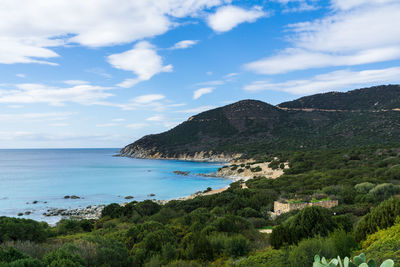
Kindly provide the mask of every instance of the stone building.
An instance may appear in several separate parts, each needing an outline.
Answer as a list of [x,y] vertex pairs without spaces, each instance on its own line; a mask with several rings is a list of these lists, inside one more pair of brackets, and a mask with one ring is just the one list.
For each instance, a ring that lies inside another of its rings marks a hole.
[[316,206],[320,206],[326,208],[331,208],[337,206],[338,206],[338,200],[320,200],[322,201],[314,202],[300,202],[280,201],[275,201],[274,204],[274,213],[275,215],[279,215],[293,210],[297,210],[302,209],[306,207]]

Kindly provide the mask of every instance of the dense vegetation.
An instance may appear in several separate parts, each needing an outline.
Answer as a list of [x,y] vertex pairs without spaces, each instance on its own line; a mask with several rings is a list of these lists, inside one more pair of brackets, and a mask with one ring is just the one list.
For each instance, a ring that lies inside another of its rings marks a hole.
[[[132,155],[132,153],[146,151],[147,155],[161,154],[165,157],[175,157],[185,153],[191,155],[197,152],[204,151],[208,153],[241,153],[248,157],[252,157],[268,152],[273,153],[279,151],[294,151],[324,148],[343,148],[351,146],[385,145],[395,145],[400,143],[400,111],[392,109],[400,108],[400,88],[397,84],[356,90],[345,93],[333,93],[321,94],[305,97],[275,106],[260,101],[250,100],[244,100],[219,108],[204,112],[192,117],[176,127],[164,133],[145,136],[137,141],[121,150],[121,155]],[[307,108],[318,109],[313,111],[293,110],[292,108],[298,109]],[[281,109],[284,107],[290,110]],[[327,109],[332,111],[322,111]]]
[[[378,263],[390,257],[398,263],[398,233],[399,221],[395,218],[400,215],[400,199],[394,197],[399,194],[400,176],[400,148],[352,148],[350,149],[324,150],[290,153],[279,153],[261,156],[259,161],[275,159],[273,165],[277,168],[284,162],[288,161],[290,166],[280,178],[270,179],[259,177],[246,182],[248,189],[242,189],[241,182],[232,183],[229,189],[219,194],[198,197],[183,201],[171,201],[162,206],[152,201],[132,202],[124,206],[112,204],[104,208],[101,220],[63,220],[54,227],[24,219],[0,218],[0,266],[289,266],[312,266],[315,253],[331,258],[359,255],[361,251]],[[281,198],[292,199],[323,199],[328,197],[339,200],[340,205],[330,210],[318,207],[312,207],[283,214],[272,220],[270,212],[273,208],[273,202]],[[271,236],[258,231],[264,228],[274,228]]]
[[308,108],[315,109],[338,110],[373,110],[392,109],[400,107],[399,91],[400,89],[399,85],[384,85],[367,88],[354,90],[346,92],[330,92],[303,97],[296,100],[279,104],[280,107],[291,108],[298,108],[303,109]]

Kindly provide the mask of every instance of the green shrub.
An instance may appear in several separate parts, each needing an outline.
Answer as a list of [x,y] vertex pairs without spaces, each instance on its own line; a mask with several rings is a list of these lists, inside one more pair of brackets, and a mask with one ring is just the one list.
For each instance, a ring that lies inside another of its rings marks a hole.
[[43,263],[47,266],[66,266],[77,267],[84,266],[86,265],[83,259],[79,254],[79,251],[77,247],[72,244],[68,243],[62,247],[45,255],[43,259]]
[[396,217],[400,216],[400,199],[396,198],[392,198],[379,204],[376,208],[372,209],[371,212],[364,216],[357,224],[355,230],[355,235],[357,242],[365,239],[367,235],[371,234],[375,232],[379,229],[384,229],[391,226],[395,224]]
[[[8,267],[44,267],[44,265],[40,260],[36,259],[28,258],[24,258],[26,259],[20,259],[12,262],[6,265]],[[0,264],[0,266],[3,266],[1,263]]]
[[259,166],[258,166],[254,168],[249,169],[252,171],[250,172],[258,172],[262,171],[262,168]]
[[226,244],[226,251],[228,256],[236,258],[237,257],[246,255],[250,250],[249,245],[249,243],[247,239],[241,235],[236,235],[227,239]]
[[122,216],[124,212],[124,208],[120,206],[120,205],[116,203],[112,203],[104,207],[104,208],[102,211],[101,216],[104,217],[108,216],[111,218],[118,218]]
[[282,225],[276,227],[272,233],[270,238],[271,244],[274,248],[280,248],[284,243],[290,244],[294,244],[298,242],[304,238],[309,238],[318,235],[325,236],[337,227],[337,225],[333,219],[330,210],[317,206],[309,207],[303,209],[297,214],[291,218]]
[[270,248],[267,249],[263,251],[257,252],[256,252],[246,258],[245,258],[238,260],[235,266],[242,267],[254,266],[255,267],[269,266],[278,267],[284,267],[289,266],[287,259],[288,257],[287,252],[283,250],[277,250]]
[[354,186],[355,189],[357,193],[362,194],[366,194],[373,188],[374,188],[375,185],[373,183],[367,182],[362,182],[364,183],[360,183]]
[[19,240],[23,241],[26,240],[38,242],[44,242],[48,236],[48,225],[44,223],[40,223],[33,220],[27,219],[12,218],[4,217],[0,217],[0,242],[11,240]]
[[368,236],[365,241],[362,242],[362,251],[370,258],[374,259],[379,263],[383,262],[384,260],[389,258],[393,260],[398,264],[400,261],[400,222],[398,221],[395,225],[389,228],[377,231],[377,232]]
[[9,263],[20,259],[24,259],[28,258],[28,256],[11,247],[7,250],[5,250],[0,247],[0,262],[4,262]]
[[389,198],[394,195],[400,193],[400,186],[398,185],[394,185],[390,183],[382,183],[384,184],[379,184],[372,189],[370,190],[369,194],[373,195],[377,200],[382,201]]
[[289,265],[287,266],[296,267],[312,266],[314,259],[314,255],[319,253],[324,255],[328,258],[335,257],[337,256],[335,245],[333,241],[329,239],[320,237],[316,237],[314,238],[302,240],[297,246],[291,246],[288,259]]

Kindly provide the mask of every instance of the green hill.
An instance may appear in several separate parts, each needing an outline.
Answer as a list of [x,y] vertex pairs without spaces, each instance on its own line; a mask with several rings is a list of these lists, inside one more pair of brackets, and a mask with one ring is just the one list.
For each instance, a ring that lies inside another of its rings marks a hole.
[[354,90],[346,92],[332,92],[303,97],[293,101],[281,103],[277,106],[284,108],[290,108],[303,109],[307,108],[312,109],[341,110],[373,110],[392,109],[400,107],[400,85],[383,85],[373,87]]
[[319,94],[302,98],[275,106],[256,100],[244,100],[229,105],[204,112],[192,117],[174,128],[164,133],[146,136],[127,146],[121,150],[121,155],[142,158],[156,158],[209,159],[222,153],[222,157],[239,153],[248,156],[282,150],[312,149],[319,148],[334,148],[367,145],[382,145],[399,143],[400,137],[400,111],[392,110],[400,107],[400,88],[397,84],[360,89],[343,93],[333,93]]

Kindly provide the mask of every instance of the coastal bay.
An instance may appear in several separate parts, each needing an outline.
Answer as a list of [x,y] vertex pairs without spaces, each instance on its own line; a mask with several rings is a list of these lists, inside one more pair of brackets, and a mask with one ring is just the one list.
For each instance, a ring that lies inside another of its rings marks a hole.
[[[135,200],[139,201],[147,199],[166,200],[188,196],[196,192],[205,190],[209,187],[216,189],[227,187],[232,181],[225,178],[200,176],[194,175],[200,173],[205,174],[215,172],[221,167],[221,163],[193,162],[187,161],[134,159],[122,157],[113,157],[119,149],[24,149],[22,150],[0,150],[0,216],[10,216],[27,218],[54,223],[59,220],[60,216],[46,216],[42,213],[48,213],[57,209],[83,209],[89,206],[113,203],[123,203]],[[191,174],[186,176],[174,174],[176,170],[187,171]],[[134,198],[125,199],[130,196]]]

